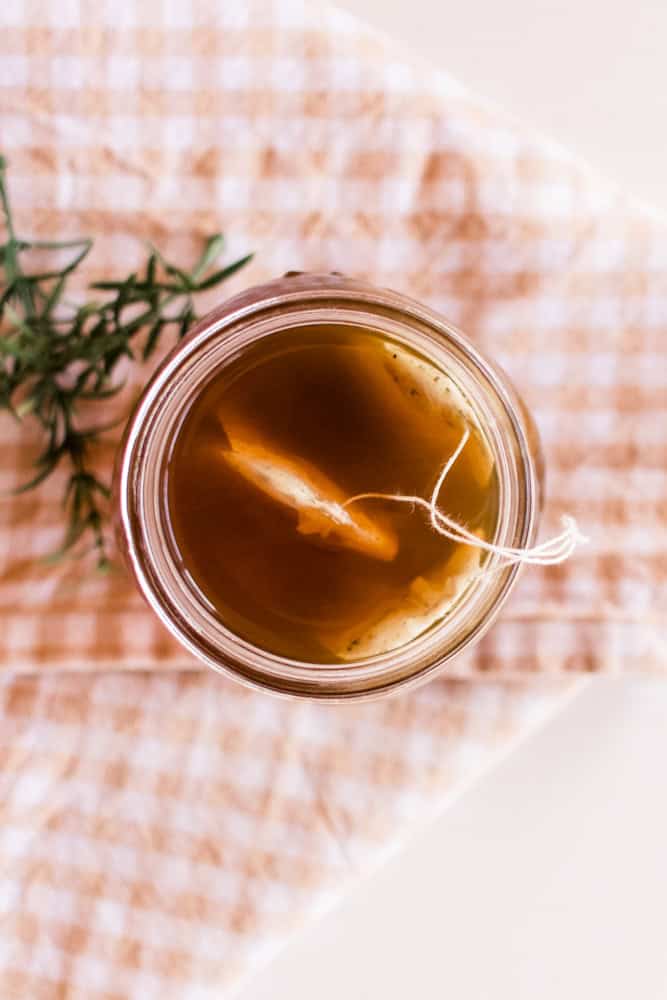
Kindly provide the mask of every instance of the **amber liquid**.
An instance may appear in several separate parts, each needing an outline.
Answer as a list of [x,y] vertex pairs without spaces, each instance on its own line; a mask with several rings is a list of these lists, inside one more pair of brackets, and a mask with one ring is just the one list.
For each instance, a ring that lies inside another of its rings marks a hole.
[[183,572],[228,629],[266,651],[307,662],[342,662],[394,648],[435,624],[453,601],[464,599],[465,581],[481,564],[480,551],[440,536],[429,523],[428,513],[405,503],[369,498],[345,508],[359,523],[330,529],[327,517],[299,510],[315,493],[339,517],[343,500],[367,492],[430,497],[438,475],[468,426],[470,435],[443,488],[438,504],[445,512],[486,539],[493,536],[498,507],[497,478],[486,439],[446,372],[372,331],[350,327],[322,326],[287,330],[258,341],[213,375],[186,415],[175,438],[168,471],[169,516]]

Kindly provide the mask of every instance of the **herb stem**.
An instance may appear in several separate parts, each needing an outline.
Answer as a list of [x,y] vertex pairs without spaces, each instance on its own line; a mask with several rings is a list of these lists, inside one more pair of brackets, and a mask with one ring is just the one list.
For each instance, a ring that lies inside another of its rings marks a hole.
[[[136,358],[135,341],[141,342],[141,358],[148,359],[159,347],[165,328],[177,325],[177,337],[182,337],[197,319],[193,296],[220,284],[250,261],[250,254],[217,271],[212,269],[225,243],[220,232],[209,237],[197,262],[189,273],[169,262],[152,246],[143,270],[122,280],[101,281],[89,287],[104,294],[103,301],[91,300],[81,305],[67,299],[67,283],[91,250],[93,240],[31,241],[17,237],[6,181],[7,160],[0,155],[0,202],[8,239],[0,247],[0,264],[3,274],[0,290],[0,407],[20,421],[30,420],[38,429],[42,446],[34,461],[35,475],[16,492],[37,488],[65,463],[69,471],[63,501],[66,514],[65,535],[57,558],[75,548],[87,537],[91,542],[98,568],[105,570],[109,565],[107,538],[109,487],[95,472],[91,457],[93,446],[109,426],[80,426],[79,405],[82,401],[100,402],[117,394],[123,386],[113,378],[120,358]],[[36,251],[69,252],[66,264],[31,272],[22,268],[21,255]]]

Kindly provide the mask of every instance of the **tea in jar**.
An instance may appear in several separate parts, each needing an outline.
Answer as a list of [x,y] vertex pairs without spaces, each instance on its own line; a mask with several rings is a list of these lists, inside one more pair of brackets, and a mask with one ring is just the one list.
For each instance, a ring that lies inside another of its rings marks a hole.
[[484,633],[503,604],[523,563],[549,564],[567,558],[579,539],[574,523],[567,519],[561,534],[535,545],[542,495],[542,461],[534,423],[507,376],[438,314],[402,295],[337,275],[290,275],[240,294],[205,317],[165,360],[146,387],[127,428],[115,479],[118,539],[142,593],[167,628],[193,654],[213,668],[257,688],[283,694],[338,700],[374,696],[429,678]]
[[[482,562],[483,550],[437,533],[424,510],[383,499],[383,495],[431,496],[438,474],[465,438],[438,499],[457,520],[484,539],[493,538],[498,512],[498,484],[492,453],[468,403],[452,379],[427,359],[368,328],[324,325],[305,328],[295,327],[251,345],[214,375],[189,409],[176,437],[168,469],[169,516],[183,570],[232,631],[267,651],[307,662],[343,661],[390,651],[421,634],[442,618]],[[378,494],[351,502],[357,495]]]

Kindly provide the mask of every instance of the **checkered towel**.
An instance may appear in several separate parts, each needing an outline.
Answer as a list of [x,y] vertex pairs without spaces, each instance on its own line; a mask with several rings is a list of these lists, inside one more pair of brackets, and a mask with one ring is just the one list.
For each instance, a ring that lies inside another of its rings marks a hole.
[[[3,501],[0,510],[0,658],[3,723],[0,732],[0,996],[25,1000],[220,1000],[228,986],[284,941],[291,928],[322,907],[437,811],[448,797],[555,709],[585,671],[665,670],[667,660],[667,228],[560,149],[526,134],[447,77],[422,68],[343,13],[298,3],[144,0],[94,4],[11,0],[0,8],[0,148],[10,161],[9,181],[20,233],[36,238],[96,237],[85,278],[124,276],[143,258],[142,239],[151,239],[176,260],[189,261],[205,234],[224,228],[232,256],[253,249],[256,259],[229,290],[291,270],[341,270],[396,288],[437,307],[507,369],[537,418],[549,471],[545,533],[564,510],[574,514],[592,543],[564,566],[526,571],[500,621],[483,641],[448,667],[447,678],[407,695],[369,705],[333,707],[285,702],[247,691],[204,670],[168,638],[120,572],[98,579],[79,563],[47,568],[37,560],[57,546],[62,528],[61,483]],[[0,484],[5,492],[28,476],[36,444],[34,428],[0,424]],[[97,456],[108,472],[113,442]]]

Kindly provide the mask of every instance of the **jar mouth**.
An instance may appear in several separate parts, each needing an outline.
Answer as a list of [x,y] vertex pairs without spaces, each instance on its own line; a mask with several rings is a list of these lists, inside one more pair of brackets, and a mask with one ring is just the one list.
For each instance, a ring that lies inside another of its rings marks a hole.
[[504,375],[474,349],[465,336],[438,315],[400,295],[337,277],[309,276],[285,278],[239,296],[208,315],[164,361],[147,386],[129,422],[117,466],[115,485],[119,540],[144,597],[167,628],[191,652],[210,667],[250,685],[277,693],[335,700],[368,697],[424,679],[481,636],[494,619],[520,571],[519,565],[501,565],[499,557],[490,554],[482,573],[469,582],[440,622],[401,647],[356,660],[323,664],[296,660],[262,649],[227,628],[183,569],[170,524],[166,472],[173,442],[193,402],[209,379],[250,345],[290,328],[332,324],[365,327],[426,357],[450,376],[470,404],[494,458],[499,481],[498,514],[494,543],[520,548],[532,543],[537,528],[537,478],[521,404]]

